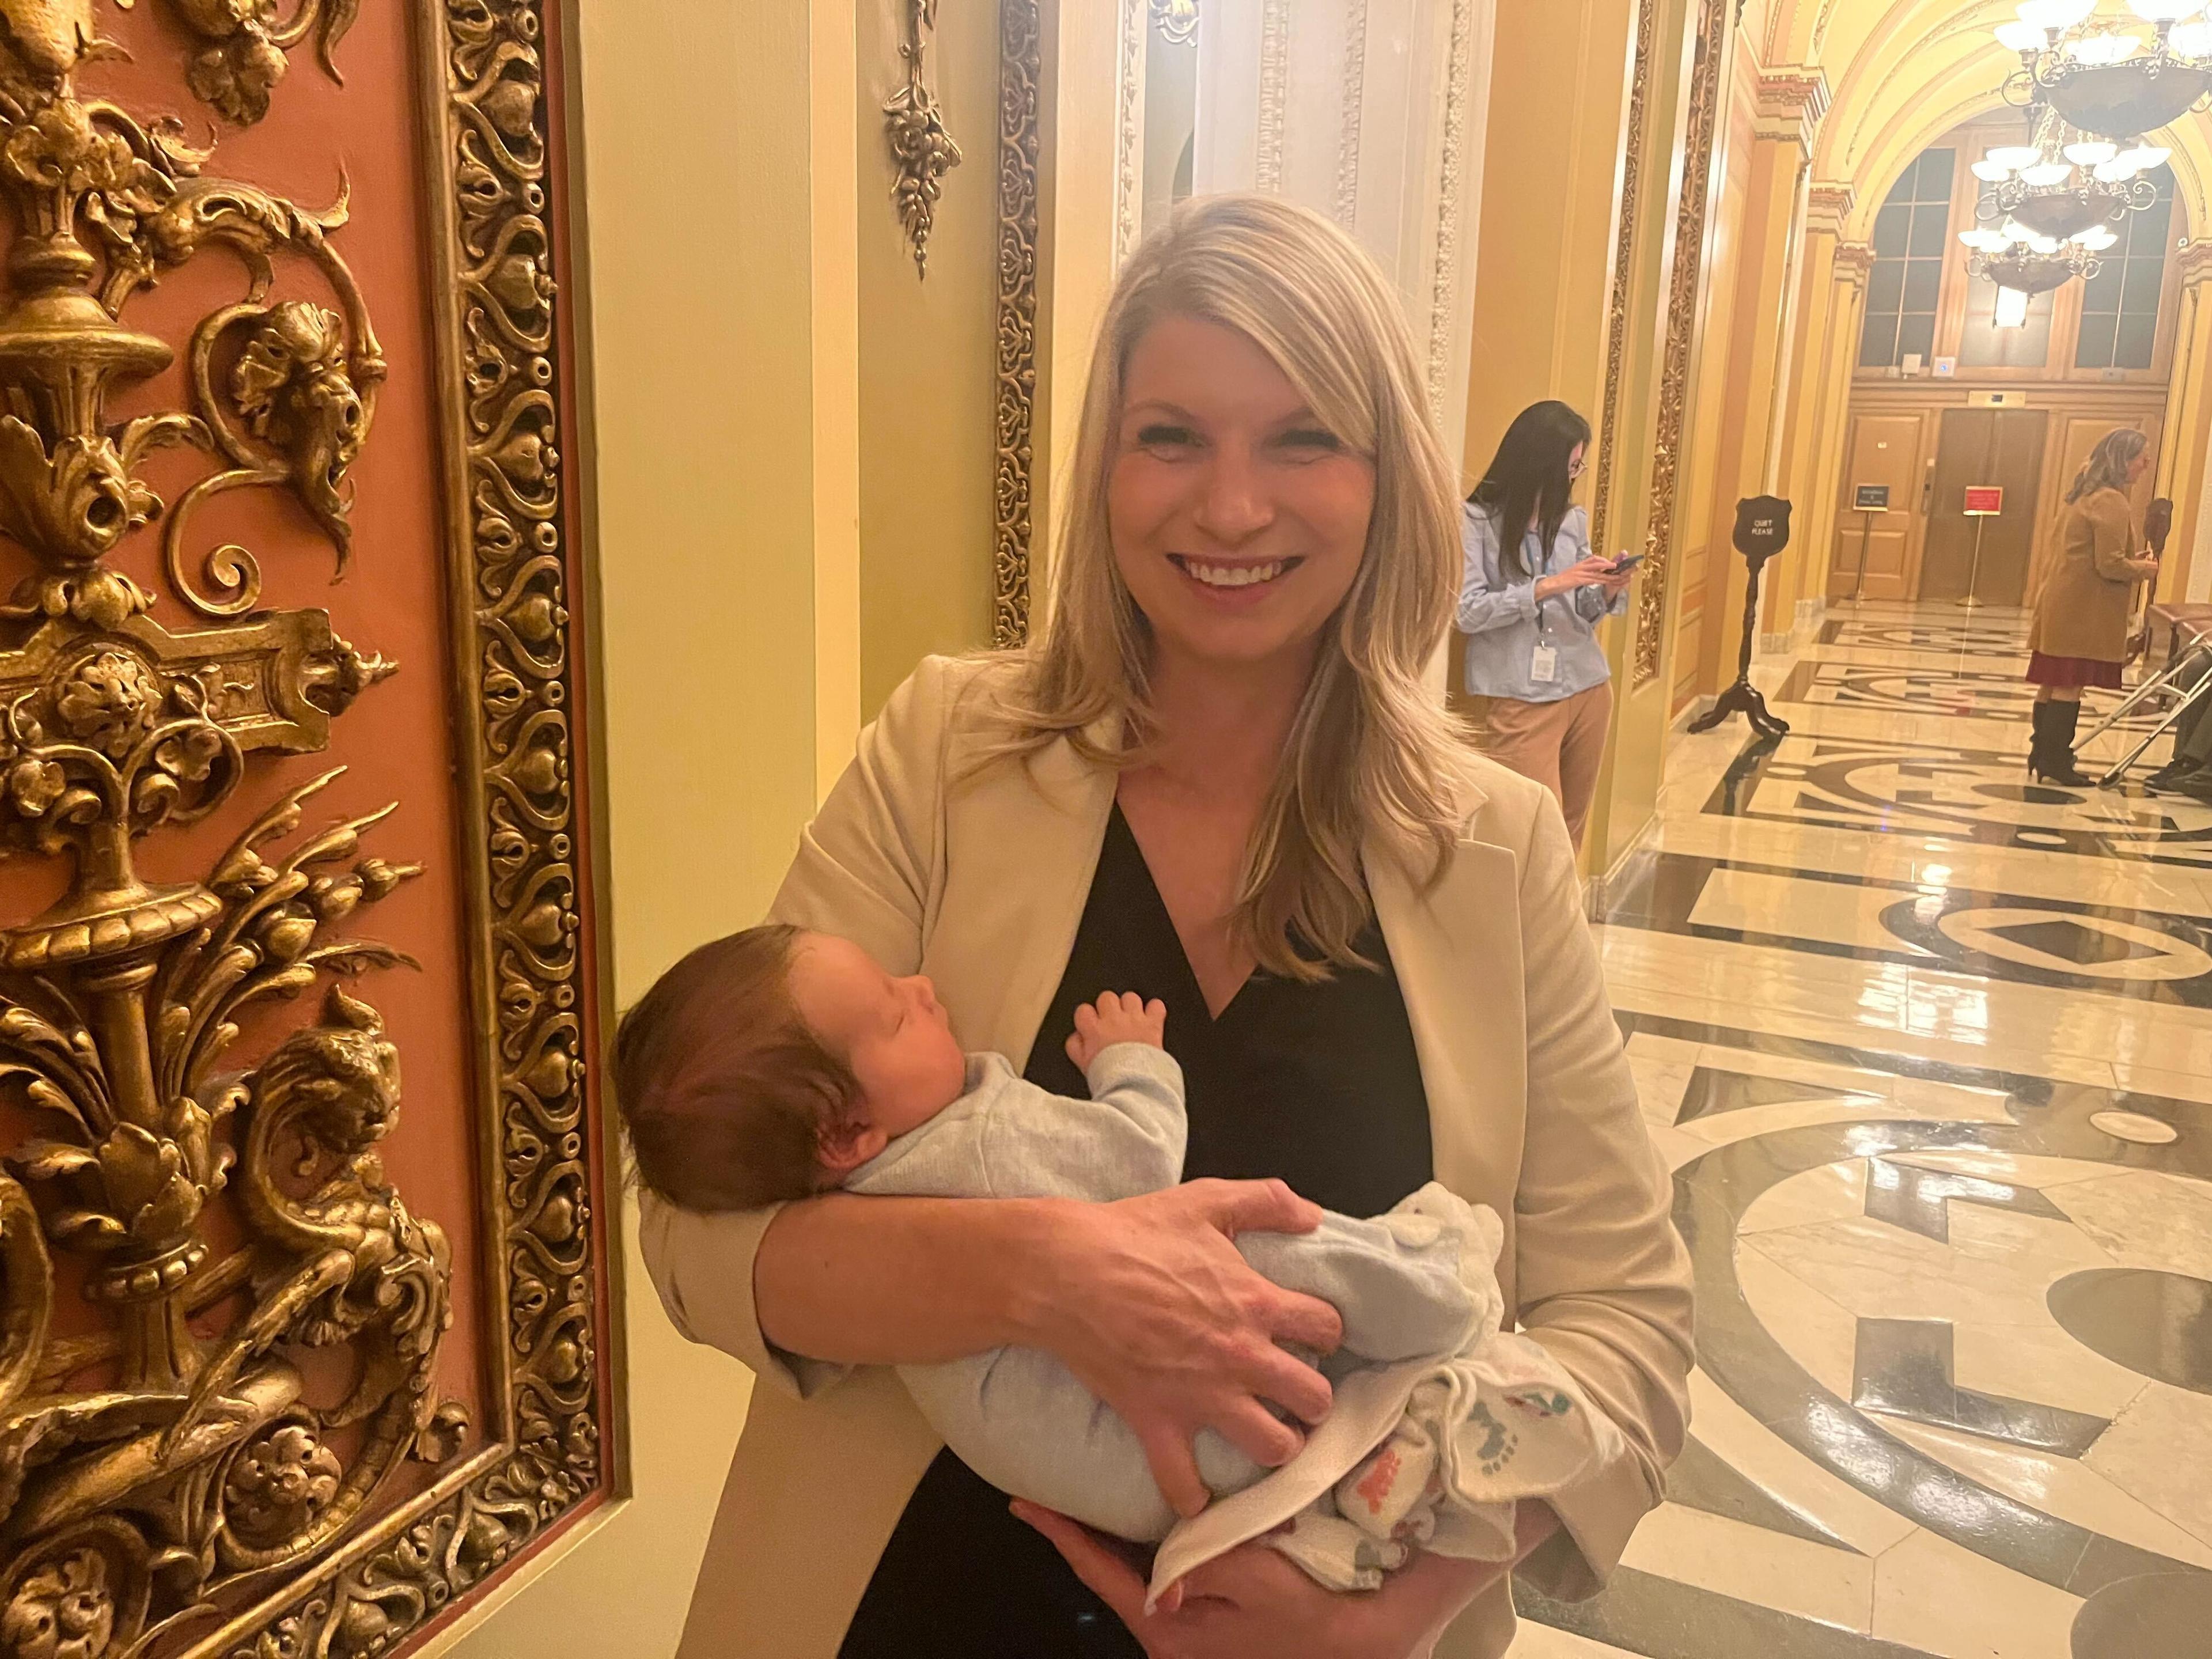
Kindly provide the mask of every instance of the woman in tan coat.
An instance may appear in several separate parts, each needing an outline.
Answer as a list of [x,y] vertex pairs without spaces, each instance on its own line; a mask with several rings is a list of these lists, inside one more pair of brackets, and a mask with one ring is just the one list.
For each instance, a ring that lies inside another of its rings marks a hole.
[[1189,1443],[1207,1428],[1275,1464],[1328,1409],[1328,1385],[1277,1343],[1334,1344],[1335,1310],[1277,1290],[1245,1267],[1234,1233],[1310,1228],[1315,1203],[1370,1214],[1431,1177],[1502,1215],[1506,1305],[1623,1432],[1624,1452],[1549,1503],[1524,1504],[1516,1534],[1535,1582],[1555,1595],[1589,1595],[1612,1569],[1683,1440],[1690,1348],[1687,1262],[1604,991],[1562,816],[1547,791],[1473,755],[1424,679],[1452,618],[1459,553],[1454,484],[1394,292],[1355,243],[1328,221],[1274,198],[1217,198],[1190,204],[1126,267],[1098,343],[1042,634],[1026,652],[978,661],[928,660],[890,700],[804,839],[775,916],[857,941],[895,974],[927,973],[961,1039],[1066,1094],[1073,1008],[1107,988],[1161,998],[1188,1082],[1189,1185],[1112,1205],[830,1196],[758,1214],[707,1217],[647,1202],[644,1247],[665,1305],[686,1334],[738,1355],[761,1379],[701,1571],[682,1654],[705,1659],[1413,1659],[1452,1625],[1454,1656],[1502,1655],[1514,1625],[1504,1570],[1421,1555],[1372,1595],[1331,1595],[1273,1550],[1249,1545],[1190,1575],[1181,1605],[1147,1613],[1132,1561],[1061,1517],[1011,1504],[939,1446],[887,1367],[1022,1344],[1052,1352],[1139,1432],[1165,1493],[1187,1512],[1202,1504]]
[[2039,780],[2077,786],[2092,781],[2075,767],[2073,748],[2084,688],[2121,689],[2136,585],[2155,579],[2157,562],[2141,554],[2142,543],[2128,493],[2152,461],[2147,435],[2132,428],[2118,428],[2100,440],[2067,493],[2058,556],[2037,599],[2031,632],[2032,657],[2026,678],[2039,688],[2034,707],[2030,775]]

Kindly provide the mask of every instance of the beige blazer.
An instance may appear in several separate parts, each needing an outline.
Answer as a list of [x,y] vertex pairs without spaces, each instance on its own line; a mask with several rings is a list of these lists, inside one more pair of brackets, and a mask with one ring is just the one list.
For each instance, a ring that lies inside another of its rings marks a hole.
[[[1559,1596],[1593,1594],[1661,1489],[1685,1432],[1692,1316],[1686,1255],[1670,1220],[1670,1184],[1649,1139],[1581,908],[1575,865],[1559,810],[1544,789],[1484,761],[1462,839],[1443,882],[1429,890],[1397,860],[1370,848],[1367,878],[1410,1014],[1431,1110],[1436,1177],[1470,1201],[1494,1206],[1507,1230],[1498,1271],[1509,1306],[1625,1431],[1626,1455],[1555,1502],[1568,1535],[1534,1562],[1538,1583]],[[1115,796],[1115,778],[1060,744],[1030,762],[972,763],[999,732],[981,663],[930,659],[892,698],[810,829],[774,909],[777,918],[843,935],[869,948],[893,973],[927,972],[967,1048],[1000,1051],[1023,1067],[1074,941]],[[752,1301],[752,1260],[775,1212],[702,1218],[648,1202],[642,1218],[646,1260],[670,1315],[688,1336],[736,1355],[761,1377],[706,1553],[681,1651],[684,1659],[830,1659],[914,1486],[940,1448],[890,1370],[834,1373],[769,1349]],[[1513,1632],[1510,1598],[1501,1585],[1455,1626],[1449,1651],[1502,1655]]]
[[2157,562],[2143,555],[2129,496],[2115,488],[2093,493],[2066,508],[2060,525],[2061,546],[2036,602],[2031,632],[2031,648],[2048,655],[2119,663],[2127,659],[2129,627],[2136,586],[2157,575]]

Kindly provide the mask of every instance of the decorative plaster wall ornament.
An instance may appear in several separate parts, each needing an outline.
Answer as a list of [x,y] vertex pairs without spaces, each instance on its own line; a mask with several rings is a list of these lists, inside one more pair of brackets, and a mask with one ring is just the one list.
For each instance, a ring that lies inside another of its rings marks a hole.
[[1366,55],[1369,0],[1346,0],[1345,9],[1345,51],[1340,92],[1342,121],[1339,144],[1334,212],[1337,222],[1347,230],[1356,229],[1360,183],[1363,125],[1366,93]]
[[884,105],[887,138],[895,169],[893,198],[899,222],[913,249],[918,275],[926,277],[927,247],[945,176],[962,161],[962,154],[945,127],[939,106],[925,77],[925,59],[928,34],[935,27],[937,0],[904,0],[904,33],[898,49],[906,71],[903,83]]
[[1431,275],[1428,387],[1432,410],[1439,422],[1443,420],[1459,266],[1459,210],[1472,66],[1474,0],[1454,0],[1444,94],[1437,187],[1438,212]]
[[1178,45],[1189,43],[1194,37],[1200,22],[1200,0],[1149,0],[1152,23],[1167,40]]
[[1291,11],[1291,0],[1262,0],[1257,146],[1255,181],[1257,191],[1273,193],[1281,191],[1286,137]]
[[1161,0],[1121,0],[1117,72],[1115,269],[1118,270],[1139,240],[1143,204],[1144,97],[1147,79],[1146,70],[1149,30],[1157,21],[1151,13]]

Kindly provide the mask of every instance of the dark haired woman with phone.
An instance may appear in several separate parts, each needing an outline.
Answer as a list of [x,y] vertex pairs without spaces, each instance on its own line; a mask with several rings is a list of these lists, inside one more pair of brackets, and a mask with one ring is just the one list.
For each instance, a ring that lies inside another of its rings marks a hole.
[[1588,514],[1570,498],[1586,461],[1591,428],[1565,403],[1546,400],[1524,410],[1510,426],[1484,477],[1467,501],[1462,529],[1465,562],[1455,625],[1466,637],[1464,687],[1469,696],[1486,700],[1486,751],[1493,759],[1547,787],[1559,799],[1577,848],[1581,847],[1607,743],[1612,701],[1609,665],[1595,635],[1599,623],[1624,611],[1635,559],[1607,559],[1590,550]]

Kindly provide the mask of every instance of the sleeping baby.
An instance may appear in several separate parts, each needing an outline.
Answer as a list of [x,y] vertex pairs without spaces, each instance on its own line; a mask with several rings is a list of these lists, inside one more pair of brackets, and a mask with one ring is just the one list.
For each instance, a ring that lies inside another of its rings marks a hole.
[[[1280,1287],[1328,1301],[1342,1316],[1343,1344],[1328,1357],[1306,1355],[1338,1391],[1330,1420],[1283,1471],[1267,1470],[1208,1430],[1194,1444],[1200,1474],[1218,1501],[1204,1516],[1182,1524],[1155,1483],[1136,1433],[1048,1352],[1015,1346],[898,1373],[932,1428],[976,1474],[1002,1490],[1133,1542],[1162,1544],[1156,1592],[1212,1554],[1262,1536],[1332,1589],[1371,1588],[1416,1548],[1492,1561],[1510,1555],[1514,1501],[1557,1492],[1607,1452],[1614,1432],[1537,1345],[1501,1331],[1498,1218],[1431,1184],[1387,1214],[1367,1221],[1328,1213],[1312,1234],[1244,1233],[1234,1242],[1250,1266]],[[702,1212],[751,1209],[840,1188],[859,1194],[1119,1200],[1180,1182],[1186,1127],[1181,1069],[1162,1047],[1164,1006],[1112,993],[1079,1010],[1066,1050],[1089,1081],[1090,1100],[1058,1097],[1022,1079],[1001,1055],[963,1054],[927,978],[895,978],[859,946],[836,937],[768,925],[700,948],[671,970],[621,1022],[615,1076],[641,1182],[676,1206]]]

